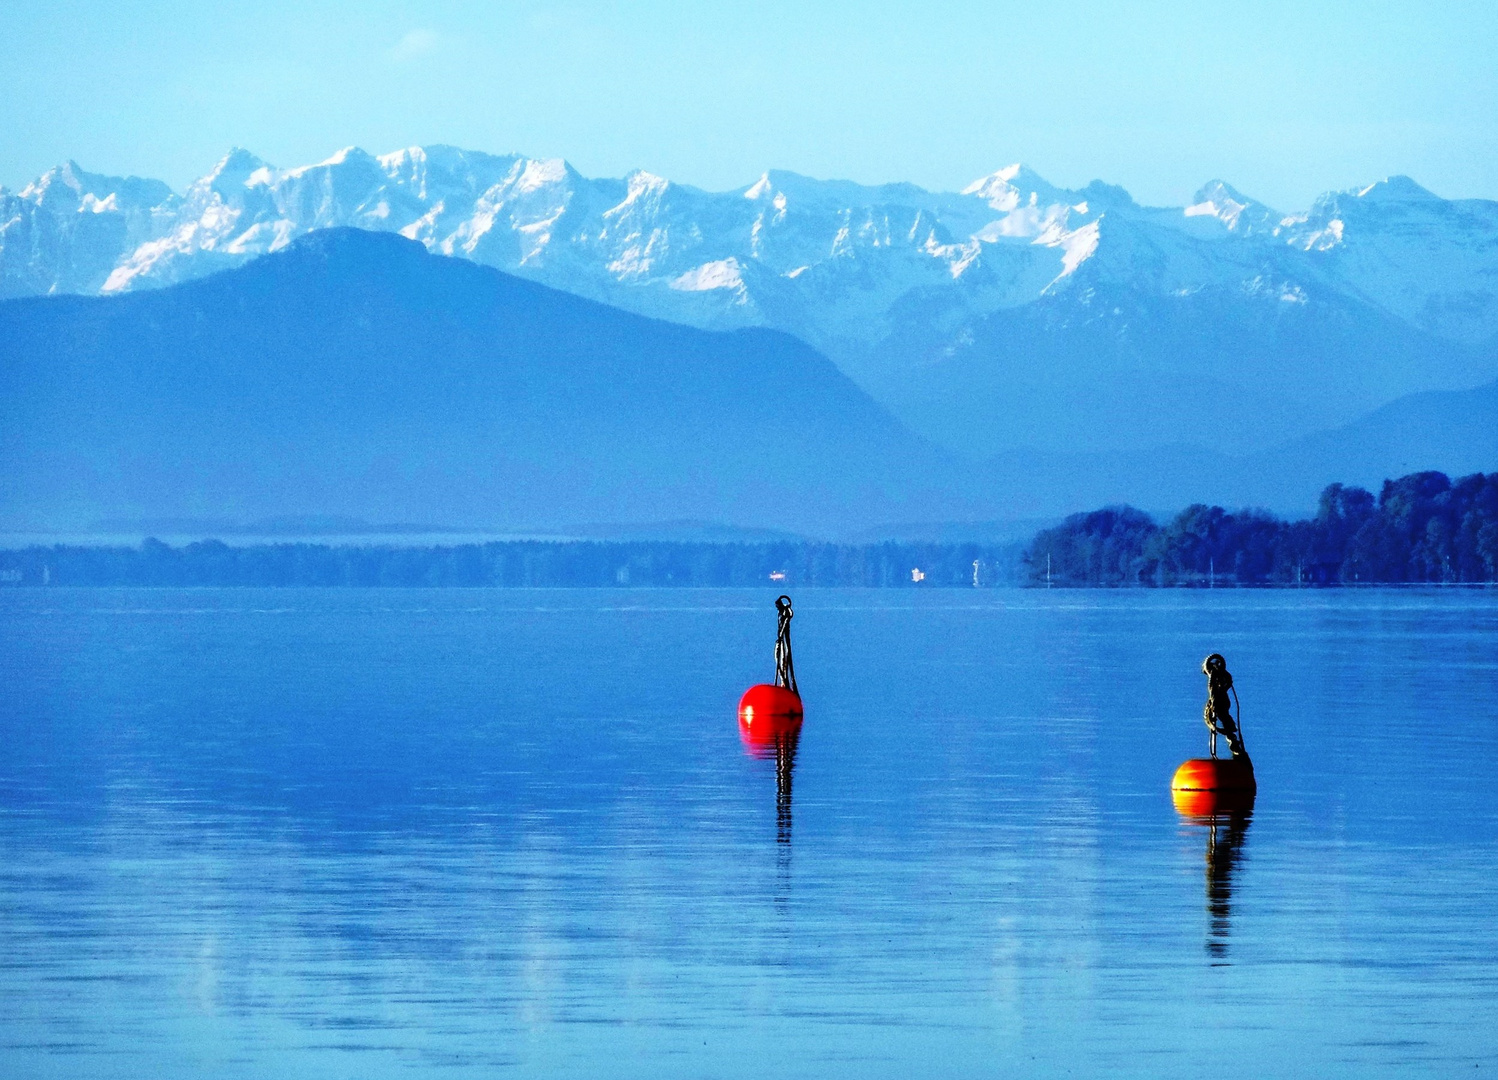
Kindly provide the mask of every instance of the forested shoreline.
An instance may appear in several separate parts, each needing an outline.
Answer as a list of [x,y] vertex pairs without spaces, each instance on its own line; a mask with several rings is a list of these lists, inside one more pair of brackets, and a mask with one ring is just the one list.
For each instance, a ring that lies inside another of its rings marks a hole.
[[49,546],[0,551],[0,584],[57,586],[588,587],[680,586],[691,587],[779,586],[926,587],[1014,584],[1020,577],[1019,545],[912,543],[841,544],[806,542],[507,541],[439,546],[350,545],[287,543],[232,546],[214,539],[174,547],[150,538],[138,547]]
[[1323,491],[1316,516],[1308,520],[1286,521],[1257,509],[1232,512],[1203,504],[1191,505],[1163,526],[1137,508],[1119,506],[1073,515],[1060,525],[1039,533],[1024,554],[1027,581],[1031,584],[1082,586],[1322,585],[1430,583],[1490,583],[1498,581],[1498,473],[1469,475],[1454,482],[1441,472],[1421,472],[1385,482],[1378,496],[1358,487],[1333,484]]
[[606,587],[982,587],[1012,585],[1075,587],[1166,586],[1268,586],[1498,582],[1498,473],[1476,474],[1453,481],[1440,472],[1421,472],[1386,482],[1377,497],[1362,488],[1334,484],[1324,490],[1314,518],[1290,522],[1260,510],[1231,511],[1201,504],[1188,507],[1163,526],[1135,507],[1117,506],[1074,515],[1025,544],[893,542],[845,544],[790,540],[769,542],[524,540],[429,546],[262,543],[237,546],[211,539],[174,547],[151,538],[136,547],[63,545],[0,550],[0,586]]

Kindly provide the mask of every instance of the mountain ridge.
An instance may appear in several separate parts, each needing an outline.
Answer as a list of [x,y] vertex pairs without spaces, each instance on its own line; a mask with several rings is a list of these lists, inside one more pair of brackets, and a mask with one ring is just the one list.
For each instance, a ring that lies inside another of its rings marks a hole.
[[[702,227],[714,224],[725,238],[750,241],[734,258],[756,260],[783,275],[798,268],[766,247],[777,225],[809,204],[831,208],[836,219],[788,237],[793,251],[811,238],[815,256],[864,255],[892,241],[879,228],[894,210],[919,251],[959,279],[978,257],[996,257],[1001,240],[1021,240],[1063,252],[1047,260],[1054,271],[1041,290],[1065,277],[1066,240],[1110,211],[1130,211],[1155,226],[1195,232],[1214,227],[1240,240],[1271,234],[1272,245],[1306,253],[1349,250],[1360,237],[1347,234],[1348,214],[1367,232],[1370,207],[1395,207],[1402,227],[1423,212],[1477,231],[1484,248],[1498,229],[1498,201],[1441,199],[1403,175],[1320,197],[1305,211],[1282,215],[1216,179],[1203,186],[1192,205],[1178,208],[1141,207],[1121,188],[1098,181],[1073,192],[1053,186],[1026,166],[1012,165],[980,178],[956,193],[932,192],[901,182],[871,186],[768,169],[756,182],[724,192],[709,192],[637,170],[620,179],[589,180],[562,159],[538,159],[434,145],[374,156],[352,145],[317,163],[279,170],[239,147],[180,195],[159,182],[86,173],[71,162],[50,171],[14,195],[0,190],[9,212],[0,233],[0,287],[7,296],[26,295],[28,286],[16,278],[13,248],[36,211],[151,214],[154,237],[121,236],[111,272],[82,286],[31,291],[119,291],[168,283],[214,270],[212,255],[241,261],[280,247],[296,235],[337,224],[400,232],[444,252],[486,261],[482,240],[494,232],[499,215],[533,242],[508,269],[543,273],[536,261],[563,216],[594,218],[571,240],[601,248],[595,255],[616,283],[664,285],[721,258],[728,248]],[[1498,333],[1498,301],[1484,293],[1467,324],[1421,325],[1419,306],[1390,311],[1441,336],[1475,343]],[[48,191],[83,176],[94,201],[46,199]],[[1498,267],[1480,250],[1484,290],[1491,291]],[[651,219],[674,209],[698,214],[686,222]],[[1000,302],[1026,302],[1042,291],[1027,289]],[[116,205],[106,210],[107,193],[116,195]],[[204,255],[203,267],[186,265]]]
[[1404,176],[1322,196],[1304,211],[1282,214],[1219,180],[1206,183],[1187,207],[1148,207],[1103,181],[1067,191],[1020,164],[996,170],[957,192],[930,192],[905,182],[870,186],[770,170],[743,187],[716,194],[638,170],[620,178],[588,179],[566,162],[436,145],[376,156],[351,146],[318,163],[280,170],[239,148],[179,195],[154,181],[118,180],[63,165],[16,194],[0,193],[0,297],[70,292],[134,293],[238,266],[320,229],[349,226],[407,236],[428,248],[639,314],[709,330],[761,326],[790,333],[823,353],[908,427],[966,456],[1087,450],[1130,455],[1181,442],[1214,446],[1227,426],[1247,453],[1331,429],[1411,392],[1468,389],[1498,377],[1498,201],[1441,199]]

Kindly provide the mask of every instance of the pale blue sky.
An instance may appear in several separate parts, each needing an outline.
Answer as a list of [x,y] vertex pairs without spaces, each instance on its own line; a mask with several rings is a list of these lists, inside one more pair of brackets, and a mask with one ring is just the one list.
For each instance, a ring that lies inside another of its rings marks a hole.
[[91,170],[162,177],[178,189],[238,144],[281,166],[317,161],[350,143],[377,153],[421,142],[567,158],[589,175],[620,175],[636,166],[715,190],[748,183],[767,167],[869,182],[903,179],[946,190],[1017,159],[1057,183],[1075,187],[1097,176],[1125,186],[1144,202],[1180,204],[1205,180],[1218,176],[1283,210],[1302,208],[1319,192],[1406,172],[1442,195],[1498,198],[1498,5],[1495,0],[1217,3],[1151,2],[954,3],[674,2],[322,3],[311,0],[73,3],[0,0],[0,183],[14,189],[69,156]]

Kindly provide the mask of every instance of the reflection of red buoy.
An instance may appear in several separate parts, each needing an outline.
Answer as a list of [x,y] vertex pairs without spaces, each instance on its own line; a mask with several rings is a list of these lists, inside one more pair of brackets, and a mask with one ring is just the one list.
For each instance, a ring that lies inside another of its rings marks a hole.
[[[800,699],[795,704],[795,712],[770,713],[762,704],[742,704],[739,708],[739,736],[756,758],[773,758],[777,746],[788,738],[795,738],[801,732],[801,714]],[[759,691],[777,691],[780,686],[751,686],[745,696],[746,703]]]
[[1231,791],[1252,793],[1257,789],[1251,760],[1243,758],[1200,758],[1187,760],[1175,772],[1171,786],[1173,792],[1224,792]]

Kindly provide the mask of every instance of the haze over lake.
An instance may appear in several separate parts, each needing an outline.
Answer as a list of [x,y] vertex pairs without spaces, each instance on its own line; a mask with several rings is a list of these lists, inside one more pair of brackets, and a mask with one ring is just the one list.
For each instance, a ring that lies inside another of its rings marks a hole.
[[[799,591],[795,663],[807,714],[792,768],[747,753],[733,717],[739,693],[771,675],[775,593],[763,590],[72,590],[0,590],[0,953],[0,1074],[41,1077],[808,1076],[1451,1076],[1493,1067],[1498,998],[1493,701],[1498,700],[1498,595],[1483,589],[1275,591]],[[1176,814],[1167,786],[1177,763],[1204,750],[1202,656],[1224,652],[1236,680],[1261,789],[1251,818],[1204,825]]]

